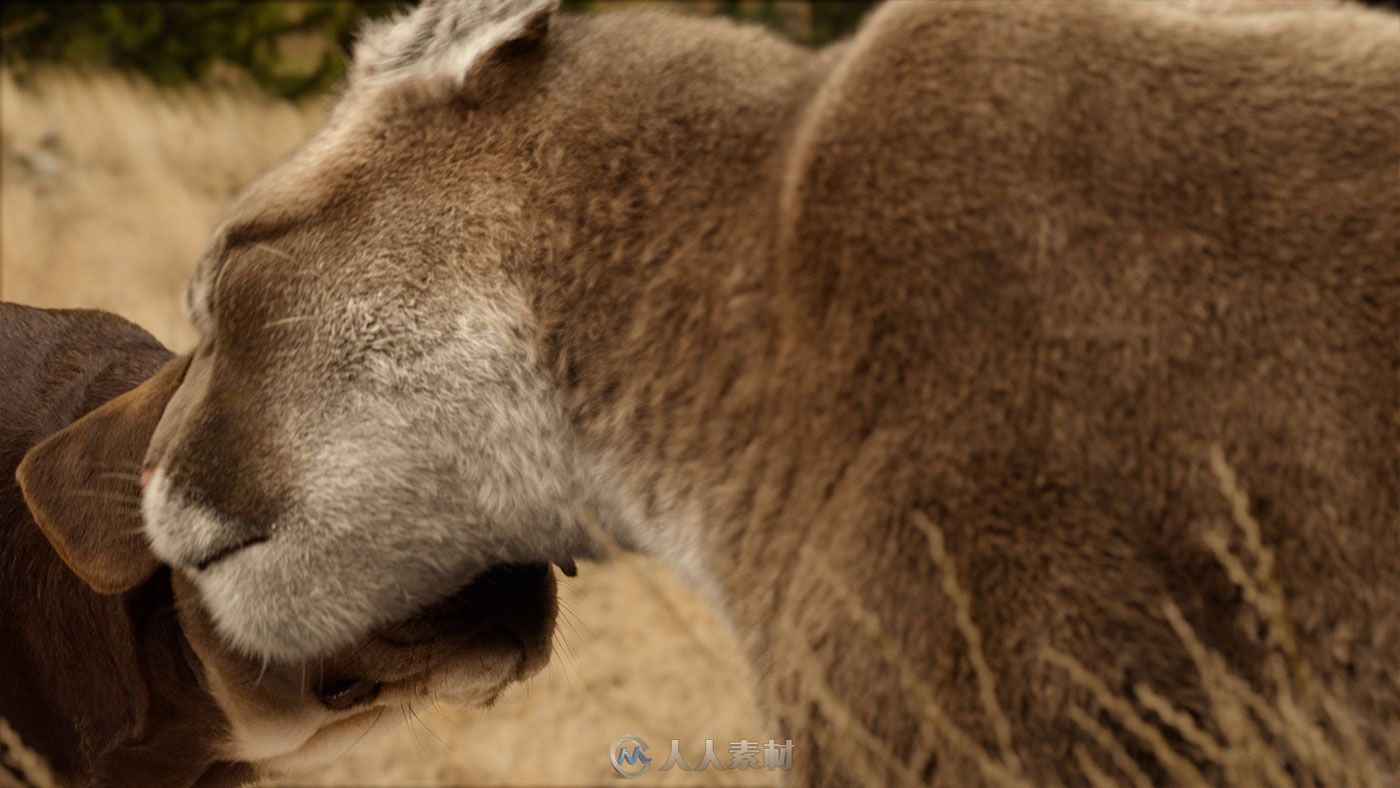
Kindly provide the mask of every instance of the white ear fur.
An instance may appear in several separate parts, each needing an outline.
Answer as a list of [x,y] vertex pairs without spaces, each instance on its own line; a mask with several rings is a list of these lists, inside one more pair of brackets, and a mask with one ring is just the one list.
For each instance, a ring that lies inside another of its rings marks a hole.
[[464,85],[470,74],[503,45],[541,33],[559,6],[559,0],[426,0],[418,8],[393,20],[371,24],[362,31],[354,51],[354,74],[356,79],[390,83],[408,77],[421,78],[431,82],[445,82],[456,89]]

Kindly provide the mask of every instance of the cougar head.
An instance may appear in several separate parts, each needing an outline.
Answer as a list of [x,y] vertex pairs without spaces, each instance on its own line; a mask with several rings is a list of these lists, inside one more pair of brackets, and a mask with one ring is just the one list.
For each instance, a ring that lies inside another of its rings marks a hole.
[[527,162],[515,153],[520,141],[504,136],[512,117],[533,111],[531,74],[547,56],[545,37],[557,0],[427,2],[409,14],[366,31],[355,53],[353,74],[326,127],[304,148],[244,193],[209,245],[188,288],[188,312],[202,335],[183,379],[158,424],[147,455],[142,510],[155,556],[185,572],[200,592],[219,635],[246,654],[292,660],[330,653],[411,615],[500,565],[565,564],[595,549],[583,529],[564,512],[581,493],[569,426],[539,358],[539,329],[513,273],[534,251],[521,211]]

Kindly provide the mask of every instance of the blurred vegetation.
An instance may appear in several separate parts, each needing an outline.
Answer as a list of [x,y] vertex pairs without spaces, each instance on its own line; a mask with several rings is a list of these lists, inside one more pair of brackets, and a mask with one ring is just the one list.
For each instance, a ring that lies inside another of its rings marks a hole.
[[[133,0],[63,3],[40,0],[12,0],[0,5],[0,45],[5,63],[50,63],[105,66],[138,72],[159,84],[170,85],[199,80],[248,81],[276,95],[294,98],[327,90],[346,72],[345,55],[362,21],[411,5],[413,0],[202,0]],[[818,45],[852,32],[875,0],[670,0],[670,5],[700,12],[711,12],[765,24],[803,43]],[[579,12],[630,4],[624,0],[562,0],[565,10]],[[1367,3],[1400,11],[1400,0],[1360,0]]]
[[238,0],[212,0],[196,3],[167,0],[138,0],[129,2],[61,3],[7,2],[0,11],[0,40],[3,44],[5,62],[55,62],[79,65],[99,65],[140,72],[159,84],[169,85],[206,78],[213,74],[240,72],[259,86],[277,94],[293,97],[326,89],[344,72],[343,53],[363,17],[390,12],[398,3],[325,0],[314,2],[242,2]]
[[[0,6],[0,45],[5,63],[56,63],[105,66],[138,72],[164,86],[202,80],[247,80],[272,93],[291,98],[322,92],[334,84],[345,72],[345,56],[361,22],[412,5],[394,0],[291,0],[248,2],[241,0],[125,0],[121,2],[61,3],[11,0]],[[874,0],[696,0],[672,4],[767,24],[804,43],[819,44],[852,31]],[[614,0],[564,0],[564,9],[577,12],[618,5]]]
[[[803,4],[781,3],[770,0],[755,3],[742,0],[724,0],[715,4],[720,11],[735,18],[759,21],[808,44],[819,45],[854,31],[860,20],[875,3],[871,0],[858,1],[848,0],[809,0]],[[800,26],[793,23],[798,18],[805,24]]]

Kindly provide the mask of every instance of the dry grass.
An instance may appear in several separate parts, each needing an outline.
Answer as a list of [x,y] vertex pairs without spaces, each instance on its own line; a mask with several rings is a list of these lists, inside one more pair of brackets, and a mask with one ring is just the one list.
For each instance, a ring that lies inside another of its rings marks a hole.
[[[1320,686],[1300,652],[1286,610],[1284,591],[1272,578],[1273,553],[1261,540],[1259,525],[1249,512],[1248,497],[1218,446],[1207,458],[1239,532],[1243,557],[1237,555],[1225,528],[1208,534],[1205,540],[1251,607],[1267,625],[1266,643],[1272,650],[1271,688],[1256,689],[1229,668],[1222,656],[1201,642],[1173,601],[1163,600],[1163,613],[1193,659],[1212,706],[1214,735],[1143,683],[1134,688],[1137,704],[1112,692],[1092,671],[1071,656],[1047,648],[1043,658],[1064,670],[1073,681],[1083,686],[1123,732],[1113,735],[1086,713],[1071,709],[1071,715],[1103,749],[1121,776],[1114,776],[1084,748],[1074,752],[1088,784],[1146,784],[1150,781],[1121,745],[1130,738],[1147,749],[1175,785],[1211,785],[1196,764],[1212,764],[1231,786],[1290,786],[1294,785],[1371,786],[1395,784],[1395,777],[1382,770],[1364,742],[1357,720],[1344,700]],[[1171,731],[1196,750],[1193,754],[1169,743],[1166,733]],[[1154,715],[1159,722],[1150,722],[1144,714]]]
[[[1070,708],[1066,714],[1097,747],[1098,753],[1081,744],[1072,749],[1083,783],[1091,786],[1152,785],[1145,767],[1129,754],[1129,743],[1146,750],[1174,786],[1226,785],[1244,787],[1309,785],[1368,787],[1398,784],[1395,775],[1385,772],[1365,744],[1357,719],[1344,700],[1321,686],[1298,649],[1283,590],[1272,576],[1274,558],[1249,510],[1248,496],[1218,447],[1206,458],[1230,510],[1240,543],[1238,555],[1226,527],[1207,534],[1205,542],[1267,628],[1265,642],[1272,654],[1271,687],[1259,690],[1231,671],[1222,657],[1200,641],[1172,600],[1163,600],[1162,612],[1190,654],[1212,705],[1211,733],[1144,683],[1134,687],[1135,702],[1112,691],[1098,675],[1071,655],[1047,647],[1042,656],[1085,690],[1115,727],[1104,726],[1090,709]],[[865,637],[875,644],[910,696],[925,706],[925,720],[941,739],[945,755],[965,758],[978,767],[989,785],[1022,786],[1027,784],[1010,744],[1013,733],[996,696],[994,679],[982,651],[982,638],[971,616],[971,600],[959,582],[940,528],[918,511],[910,519],[926,537],[932,559],[942,575],[942,591],[953,602],[957,626],[966,641],[983,705],[1001,749],[997,757],[986,751],[939,708],[935,696],[860,597],[816,551],[807,550],[802,562],[825,579]],[[859,723],[816,671],[807,673],[805,686],[849,740],[860,746],[849,755],[864,786],[888,785],[891,774],[902,783],[911,783],[912,768]]]
[[[37,305],[101,307],[129,316],[178,349],[193,338],[178,308],[181,285],[224,201],[246,180],[295,145],[319,122],[321,110],[226,93],[163,93],[109,76],[48,73],[25,87],[0,74],[3,127],[3,243],[0,247],[0,296]],[[589,567],[562,588],[561,648],[548,672],[486,712],[429,708],[397,733],[361,745],[320,774],[297,777],[298,784],[587,784],[613,780],[605,751],[614,737],[631,732],[664,749],[672,736],[691,743],[777,737],[753,710],[749,681],[727,633],[672,577],[648,561],[624,556],[608,567]],[[1144,683],[1124,698],[1073,656],[1048,649],[1043,657],[1088,692],[1095,706],[1069,712],[1087,742],[1072,753],[1087,785],[1147,785],[1147,770],[1128,753],[1144,750],[1175,784],[1201,785],[1216,771],[1234,786],[1311,784],[1373,786],[1391,781],[1368,751],[1345,701],[1321,685],[1302,658],[1286,614],[1286,597],[1272,576],[1273,557],[1249,511],[1248,497],[1219,451],[1208,458],[1233,517],[1205,541],[1262,621],[1274,660],[1269,688],[1251,687],[1194,634],[1170,599],[1162,609],[1193,659],[1212,704],[1213,719],[1199,723]],[[991,752],[944,714],[933,691],[854,588],[814,550],[803,554],[802,565],[822,577],[885,669],[891,669],[926,718],[921,750],[969,760],[992,785],[1031,783],[1015,751],[1015,724],[997,702],[996,679],[983,653],[982,638],[938,525],[917,514],[911,521],[925,536],[946,596],[951,600],[997,749]],[[803,683],[851,750],[846,761],[867,785],[916,783],[919,758],[904,763],[835,695],[822,672],[809,664]],[[648,781],[669,784],[769,783],[776,775],[760,772],[652,772]],[[0,722],[0,753],[13,760],[25,751]],[[43,764],[24,761],[33,775]]]
[[29,788],[49,788],[58,785],[43,758],[26,747],[17,734],[4,719],[0,719],[0,788],[9,788],[10,785],[25,786]]
[[[189,348],[194,336],[179,307],[183,283],[224,205],[238,187],[298,144],[320,121],[322,110],[233,93],[161,92],[114,76],[47,73],[22,86],[8,73],[0,78],[0,298],[47,307],[91,307],[111,310],[138,322],[175,349]],[[727,631],[671,575],[651,562],[629,556],[611,567],[583,566],[577,579],[563,581],[559,650],[546,673],[508,694],[489,712],[422,707],[410,726],[358,746],[329,769],[296,778],[297,784],[387,784],[566,785],[593,784],[614,779],[606,754],[614,737],[637,734],[665,753],[671,738],[678,737],[691,764],[707,736],[721,749],[731,740],[777,738],[754,709],[748,677]],[[649,776],[652,783],[681,785],[772,784],[773,772],[671,772]]]
[[321,111],[228,92],[157,92],[148,86],[108,75],[39,73],[23,88],[9,73],[0,77],[3,147],[0,207],[1,295],[8,300],[51,306],[100,306],[132,318],[175,347],[189,346],[194,335],[177,307],[184,281],[221,209],[239,186],[288,151],[319,124]]

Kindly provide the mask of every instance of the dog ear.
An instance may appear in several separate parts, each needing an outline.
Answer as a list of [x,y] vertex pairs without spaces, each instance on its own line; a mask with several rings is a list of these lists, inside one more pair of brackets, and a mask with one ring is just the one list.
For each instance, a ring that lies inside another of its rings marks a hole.
[[144,582],[159,567],[141,529],[139,472],[149,441],[165,407],[183,377],[188,359],[176,358],[143,383],[95,409],[26,452],[16,474],[24,497],[37,523],[65,563],[92,588],[102,594],[120,594]]

